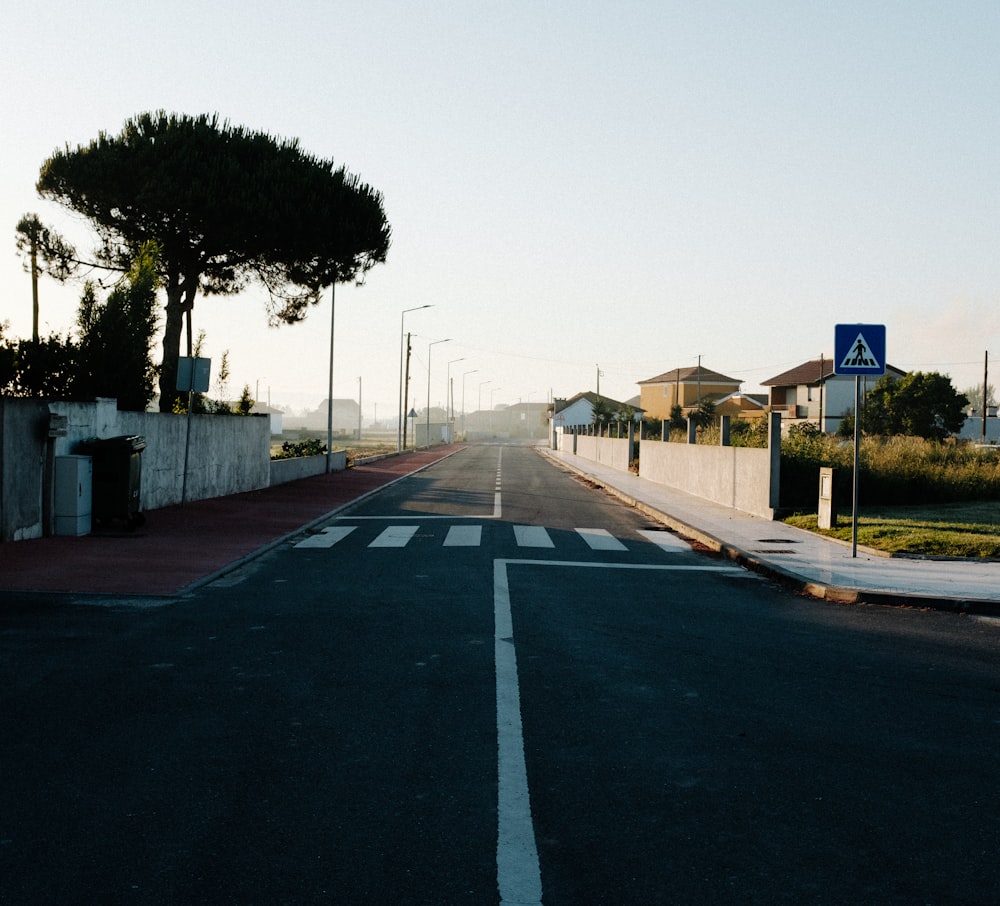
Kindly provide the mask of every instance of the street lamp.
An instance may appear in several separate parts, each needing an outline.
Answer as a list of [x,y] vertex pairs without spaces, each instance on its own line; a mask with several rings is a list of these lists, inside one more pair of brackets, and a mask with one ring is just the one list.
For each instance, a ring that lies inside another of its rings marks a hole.
[[450,365],[465,360],[465,356],[454,360],[450,360],[447,364],[446,375],[446,410],[448,414],[449,422],[453,422],[454,418],[451,389],[450,380]]
[[498,391],[504,388],[491,388],[490,393],[490,407],[489,424],[489,428],[491,435],[493,432],[493,415],[494,409],[493,398],[493,394]]
[[336,279],[331,285],[331,312],[330,335],[327,415],[327,447],[325,469],[326,473],[330,473],[332,469],[333,408],[333,388],[334,354],[335,312],[335,291]]
[[479,417],[479,422],[482,422],[481,414],[482,410],[481,401],[482,391],[482,387],[493,382],[490,380],[485,380],[487,381],[480,382],[477,400],[477,413]]
[[397,452],[401,452],[402,448],[402,437],[403,419],[405,418],[404,409],[405,400],[404,399],[404,329],[405,313],[432,307],[432,303],[410,308],[402,311],[401,318],[400,349],[400,368],[399,401],[397,431]]
[[474,369],[463,373],[462,380],[462,434],[464,439],[466,431],[465,408],[465,379],[468,374],[477,373],[479,369]]
[[428,344],[428,354],[427,369],[428,373],[427,384],[427,398],[426,421],[426,442],[428,447],[430,447],[430,394],[431,372],[431,350],[433,346],[442,343],[449,342],[451,338],[447,338],[437,341],[433,341]]

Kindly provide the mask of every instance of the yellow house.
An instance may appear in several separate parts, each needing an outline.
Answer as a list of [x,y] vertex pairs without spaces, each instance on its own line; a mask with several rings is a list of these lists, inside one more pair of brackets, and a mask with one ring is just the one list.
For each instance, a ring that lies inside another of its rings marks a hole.
[[647,417],[657,419],[668,419],[674,406],[679,404],[686,415],[696,409],[702,399],[716,402],[739,393],[741,381],[700,366],[678,368],[639,382],[640,390],[640,405]]

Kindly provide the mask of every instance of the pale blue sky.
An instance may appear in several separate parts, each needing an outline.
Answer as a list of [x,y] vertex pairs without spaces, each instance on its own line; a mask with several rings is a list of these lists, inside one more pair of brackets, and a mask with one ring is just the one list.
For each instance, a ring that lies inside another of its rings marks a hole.
[[[745,391],[808,358],[831,354],[837,322],[885,323],[889,362],[903,368],[948,372],[959,389],[981,381],[984,349],[1000,362],[1000,4],[994,2],[525,2],[345,3],[171,2],[153,5],[57,0],[31,10],[23,3],[4,13],[0,149],[0,223],[6,224],[7,250],[0,253],[0,316],[16,335],[30,335],[30,284],[15,253],[14,228],[20,215],[33,210],[87,247],[86,229],[34,195],[40,162],[59,145],[84,143],[142,111],[217,112],[233,122],[299,140],[306,150],[333,158],[383,192],[394,238],[387,263],[371,273],[366,286],[338,288],[334,395],[356,397],[360,376],[366,418],[396,413],[401,311],[433,303],[406,318],[415,338],[412,400],[425,405],[427,343],[452,338],[433,349],[431,403],[444,402],[448,361],[460,406],[464,372],[467,410],[482,404],[539,401],[593,389],[600,363],[602,392],[620,400],[638,394],[638,381],[695,361],[743,380]],[[233,396],[245,382],[278,405],[313,406],[326,396],[329,299],[301,326],[267,329],[261,290],[249,290],[236,299],[198,298],[194,320],[215,360],[228,348]],[[71,327],[80,289],[41,285],[42,333]]]

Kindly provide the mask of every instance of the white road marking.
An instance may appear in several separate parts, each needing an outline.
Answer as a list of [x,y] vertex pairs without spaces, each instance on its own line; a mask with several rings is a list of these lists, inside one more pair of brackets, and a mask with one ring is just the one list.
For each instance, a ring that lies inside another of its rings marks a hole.
[[356,526],[326,526],[321,533],[312,535],[306,538],[294,545],[295,548],[329,548],[344,538],[356,529]]
[[444,546],[466,546],[477,547],[481,545],[482,525],[457,525],[451,526],[443,543]]
[[499,560],[494,563],[495,660],[498,746],[498,818],[497,873],[501,904],[516,904],[520,906],[540,906],[542,893],[539,862],[531,812],[524,748],[519,689],[507,573],[507,561]]
[[576,531],[588,545],[592,550],[619,551],[624,551],[628,549],[623,543],[613,536],[606,529],[582,528],[577,528]]
[[516,653],[513,631],[508,573],[509,567],[517,565],[703,572],[744,573],[743,567],[706,565],[690,566],[531,560],[499,560],[494,561],[495,660],[498,750],[498,805],[497,878],[501,906],[542,906],[542,891],[539,860],[533,822],[527,777]]
[[515,525],[513,527],[516,543],[521,547],[546,548],[553,548],[554,544],[547,531],[544,527],[538,526],[533,526]]
[[386,528],[367,546],[371,548],[400,548],[406,546],[419,527],[415,525],[393,525]]
[[691,546],[688,542],[671,532],[665,530],[661,531],[653,530],[639,530],[638,534],[665,550],[674,551],[681,551],[692,552]]

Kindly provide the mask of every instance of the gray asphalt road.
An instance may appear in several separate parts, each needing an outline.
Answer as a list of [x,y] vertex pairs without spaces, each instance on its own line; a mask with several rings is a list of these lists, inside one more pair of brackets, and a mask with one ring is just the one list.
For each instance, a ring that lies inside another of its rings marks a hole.
[[524,448],[487,446],[466,449],[192,595],[156,609],[62,608],[0,611],[0,903],[549,903],[994,903],[1000,900],[1000,661],[997,623],[937,613],[828,605],[798,597],[699,552]]

